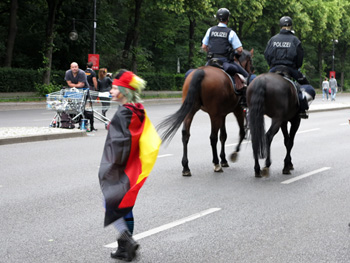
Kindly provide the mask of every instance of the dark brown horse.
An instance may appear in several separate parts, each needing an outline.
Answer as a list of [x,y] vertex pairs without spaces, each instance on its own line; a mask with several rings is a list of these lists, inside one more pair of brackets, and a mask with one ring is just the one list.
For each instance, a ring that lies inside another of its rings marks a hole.
[[[249,122],[252,145],[255,162],[254,168],[256,177],[268,176],[271,163],[270,152],[270,148],[273,138],[281,127],[284,138],[284,143],[287,152],[284,161],[283,174],[290,174],[290,171],[294,169],[291,156],[291,151],[294,144],[294,139],[300,124],[298,94],[292,82],[275,73],[267,73],[260,75],[254,79],[247,89],[247,101],[249,109]],[[264,114],[270,117],[272,121],[269,129],[265,135]],[[259,158],[266,158],[265,167],[261,172],[259,162]],[[291,124],[289,132],[287,125],[289,121]]]
[[[225,123],[226,115],[233,112],[237,119],[239,127],[239,142],[232,156],[233,161],[240,149],[240,146],[245,136],[243,108],[239,105],[240,97],[235,93],[230,76],[221,69],[210,66],[204,66],[192,71],[187,77],[183,85],[183,91],[182,95],[183,103],[179,110],[172,115],[168,116],[163,122],[158,125],[158,129],[165,129],[162,135],[163,142],[173,137],[183,122],[182,136],[183,148],[183,156],[182,160],[183,170],[182,172],[183,176],[192,176],[188,164],[188,144],[190,136],[190,128],[193,118],[197,111],[201,109],[209,114],[211,122],[211,128],[210,141],[212,149],[214,172],[223,172],[222,167],[228,167],[228,163],[226,159],[225,148],[225,142],[227,138]],[[250,74],[252,64],[251,60],[253,51],[245,51],[240,59],[240,63]],[[218,134],[219,129],[220,133],[221,150],[220,154],[221,162],[219,163],[217,148]]]

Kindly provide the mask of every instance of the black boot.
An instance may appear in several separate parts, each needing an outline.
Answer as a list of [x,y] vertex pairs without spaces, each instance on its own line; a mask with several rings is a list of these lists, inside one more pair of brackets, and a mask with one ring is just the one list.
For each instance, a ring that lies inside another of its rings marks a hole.
[[129,231],[125,231],[120,237],[117,241],[118,241],[118,247],[117,251],[111,253],[111,257],[117,259],[123,260],[129,262],[133,260],[136,256],[136,250],[138,249],[139,245],[132,237]]
[[111,252],[111,258],[117,259],[121,259],[122,260],[126,258],[127,258],[127,254],[125,248],[125,244],[127,243],[123,240],[118,239],[117,241],[118,243],[118,247],[116,251]]

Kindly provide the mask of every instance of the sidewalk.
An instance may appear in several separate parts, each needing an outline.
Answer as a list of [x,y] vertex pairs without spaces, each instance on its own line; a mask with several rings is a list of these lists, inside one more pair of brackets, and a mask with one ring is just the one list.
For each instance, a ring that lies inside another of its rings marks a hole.
[[[87,132],[75,129],[64,129],[44,127],[0,127],[0,145],[28,142],[47,140],[76,137],[87,136]],[[350,93],[338,93],[335,101],[322,101],[322,95],[318,94],[317,93],[316,98],[310,106],[309,113],[316,112],[337,110],[350,109]],[[46,109],[46,102],[24,102],[22,103],[0,103],[0,111],[24,110],[27,109]],[[145,99],[143,105],[149,105],[156,104],[181,103],[181,98],[158,98],[156,99]]]

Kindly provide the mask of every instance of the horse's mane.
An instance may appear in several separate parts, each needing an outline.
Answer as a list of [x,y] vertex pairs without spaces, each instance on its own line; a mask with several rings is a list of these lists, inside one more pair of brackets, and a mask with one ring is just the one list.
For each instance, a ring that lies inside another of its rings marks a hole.
[[241,62],[245,60],[246,60],[247,57],[250,57],[251,59],[251,55],[250,51],[244,49],[241,54],[239,58],[240,63]]

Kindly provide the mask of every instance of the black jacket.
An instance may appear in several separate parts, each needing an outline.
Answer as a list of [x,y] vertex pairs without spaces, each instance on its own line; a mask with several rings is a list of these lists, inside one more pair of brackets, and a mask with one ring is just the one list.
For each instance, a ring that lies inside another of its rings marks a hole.
[[299,39],[289,30],[281,29],[280,33],[271,38],[268,43],[264,53],[266,59],[270,67],[278,65],[283,65],[291,67],[297,69],[301,67],[303,63],[304,52]]

